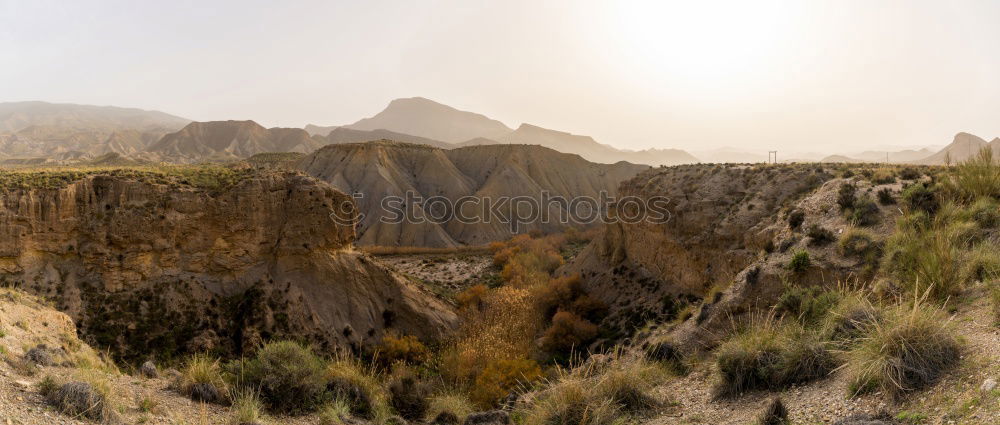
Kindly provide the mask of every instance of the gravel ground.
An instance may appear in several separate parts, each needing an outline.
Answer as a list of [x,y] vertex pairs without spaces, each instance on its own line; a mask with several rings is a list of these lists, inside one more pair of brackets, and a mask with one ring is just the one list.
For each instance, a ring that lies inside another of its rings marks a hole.
[[655,390],[660,397],[671,401],[677,406],[674,410],[651,421],[654,425],[681,424],[748,424],[753,422],[774,396],[780,396],[788,410],[794,424],[826,424],[855,413],[875,413],[883,411],[906,419],[905,424],[1000,424],[1000,386],[990,391],[981,391],[982,384],[988,379],[1000,380],[1000,328],[994,323],[991,308],[982,286],[971,291],[952,318],[959,333],[968,345],[961,365],[933,387],[913,393],[900,400],[879,393],[848,399],[848,378],[843,371],[838,371],[826,379],[778,392],[756,391],[730,400],[714,401],[710,393],[715,377],[712,361],[705,361],[689,374],[666,383]]

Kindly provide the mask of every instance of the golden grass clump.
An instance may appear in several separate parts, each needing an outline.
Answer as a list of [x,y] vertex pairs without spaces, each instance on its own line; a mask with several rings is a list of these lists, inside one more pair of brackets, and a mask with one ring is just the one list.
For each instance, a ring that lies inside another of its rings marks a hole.
[[229,389],[228,385],[222,374],[222,368],[218,359],[199,353],[188,358],[182,369],[176,385],[180,392],[196,401],[222,404],[226,402]]
[[855,394],[878,390],[897,395],[926,386],[935,382],[949,369],[959,362],[962,346],[944,313],[937,308],[922,302],[915,302],[911,305],[898,306],[887,313],[885,320],[872,322],[865,328],[862,336],[848,353],[848,368],[852,377],[851,392]]
[[664,369],[655,364],[643,360],[615,357],[605,365],[588,364],[571,371],[561,371],[559,376],[550,382],[548,386],[536,395],[535,402],[525,408],[522,414],[526,425],[570,424],[593,425],[606,425],[639,418],[661,406],[662,402],[651,395],[650,390],[663,381],[668,376]]
[[363,366],[355,359],[344,358],[333,361],[328,365],[325,375],[334,400],[340,400],[348,406],[352,415],[368,420],[380,422],[389,417],[391,412],[388,401],[388,397],[377,375],[375,370]]
[[723,344],[717,351],[717,363],[719,378],[714,390],[715,397],[726,397],[738,395],[750,390],[759,389],[780,389],[796,383],[806,382],[825,376],[837,367],[836,360],[828,349],[828,345],[819,335],[804,328],[797,322],[782,324],[769,318],[762,323],[752,325]]
[[454,418],[456,423],[463,423],[468,415],[475,412],[476,408],[472,404],[468,397],[464,393],[455,391],[432,396],[429,400],[429,405],[426,413],[425,420],[428,423],[434,423],[437,419],[443,415]]

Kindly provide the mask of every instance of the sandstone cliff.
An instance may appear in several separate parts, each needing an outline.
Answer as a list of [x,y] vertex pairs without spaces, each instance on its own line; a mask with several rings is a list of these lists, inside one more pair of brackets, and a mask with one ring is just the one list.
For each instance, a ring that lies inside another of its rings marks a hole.
[[671,219],[665,223],[610,224],[604,227],[604,233],[592,242],[564,272],[581,274],[591,292],[613,308],[609,324],[624,331],[652,319],[671,319],[683,304],[704,297],[713,286],[726,284],[756,259],[774,234],[768,227],[779,210],[786,202],[815,188],[832,176],[813,167],[765,167],[721,165],[696,165],[652,169],[622,183],[619,191],[622,196],[635,196],[644,199],[654,196],[667,197]]
[[[853,227],[837,205],[838,194],[842,184],[856,185],[858,197],[873,197],[878,190],[886,189],[898,194],[902,183],[875,185],[861,178],[834,178],[831,168],[801,164],[769,166],[717,165],[682,166],[649,170],[621,184],[620,194],[641,197],[664,196],[670,199],[671,220],[663,224],[610,224],[603,231],[562,273],[580,273],[590,294],[611,306],[611,313],[603,324],[623,336],[631,335],[648,322],[668,322],[679,317],[684,308],[691,310],[691,317],[668,329],[677,346],[686,351],[710,347],[730,330],[743,313],[766,311],[789,285],[837,285],[861,278],[870,267],[863,259],[844,255],[833,242]],[[897,207],[879,204],[871,215],[878,220],[865,229],[876,235],[888,235],[892,230]],[[787,267],[794,253],[808,250],[812,264],[802,272],[792,273]],[[817,242],[809,229],[814,226],[829,231],[831,241]],[[793,228],[787,219],[793,211],[802,215],[801,224]]]
[[448,306],[366,256],[352,250],[353,228],[336,224],[330,216],[351,199],[322,182],[294,173],[250,174],[234,182],[209,187],[192,185],[190,178],[136,177],[128,173],[84,176],[60,187],[46,189],[5,187],[0,192],[0,285],[14,286],[51,299],[76,321],[86,339],[95,346],[108,347],[125,359],[152,355],[170,356],[193,350],[212,350],[222,353],[238,353],[263,339],[285,337],[305,339],[328,351],[374,344],[390,327],[426,340],[441,337],[457,320]]

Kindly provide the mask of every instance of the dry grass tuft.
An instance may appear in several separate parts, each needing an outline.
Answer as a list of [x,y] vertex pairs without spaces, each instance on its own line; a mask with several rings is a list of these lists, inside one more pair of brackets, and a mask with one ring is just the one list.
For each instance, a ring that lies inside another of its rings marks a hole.
[[523,412],[525,425],[570,424],[593,425],[606,425],[640,417],[660,407],[661,403],[649,391],[668,376],[663,369],[652,363],[641,360],[626,360],[619,357],[612,360],[604,367],[590,365],[562,373],[537,395],[536,401]]
[[934,383],[950,368],[958,363],[961,352],[961,343],[956,337],[946,316],[941,310],[921,302],[914,302],[912,306],[899,306],[889,312],[884,321],[875,321],[866,327],[863,335],[849,352],[849,369],[852,376],[851,393],[857,394],[874,390],[879,390],[898,395]]

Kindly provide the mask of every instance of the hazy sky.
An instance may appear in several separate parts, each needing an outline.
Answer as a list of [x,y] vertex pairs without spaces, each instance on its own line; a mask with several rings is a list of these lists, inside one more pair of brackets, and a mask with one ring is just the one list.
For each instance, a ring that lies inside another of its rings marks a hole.
[[514,127],[523,122],[595,137],[599,141],[626,148],[675,147],[693,150],[725,146],[806,151],[841,152],[888,145],[944,145],[960,130],[989,139],[1000,135],[1000,1],[678,1],[282,1],[90,1],[0,0],[0,101],[39,100],[152,108],[197,120],[253,119],[267,126],[342,125],[379,112],[392,98],[423,96],[463,109],[483,113]]

